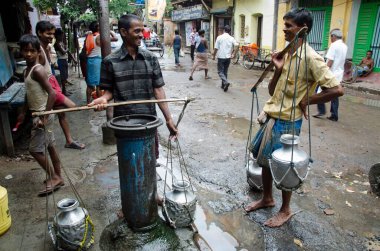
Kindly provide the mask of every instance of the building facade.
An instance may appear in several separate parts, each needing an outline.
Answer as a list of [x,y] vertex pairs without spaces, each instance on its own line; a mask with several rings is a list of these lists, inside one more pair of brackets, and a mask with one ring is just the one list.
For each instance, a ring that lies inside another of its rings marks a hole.
[[234,4],[236,4],[234,14],[234,29],[235,39],[239,41],[241,44],[250,43],[255,43],[261,48],[271,49],[272,47],[273,34],[274,14],[274,1],[260,0],[239,0]]
[[[211,19],[210,26],[210,46],[213,50],[217,36],[223,34],[223,32],[224,26],[228,25],[232,27],[233,29],[234,25],[233,20],[234,12],[233,14],[234,8],[234,2],[236,2],[236,0],[213,0],[212,3],[212,7],[210,10]],[[234,35],[234,31],[232,28],[232,35]]]
[[175,9],[172,11],[172,15],[171,20],[175,25],[175,29],[177,29],[182,38],[182,44],[185,48],[190,46],[190,35],[193,29],[199,30],[201,29],[205,30],[205,35],[206,39],[210,40],[210,15],[209,10],[212,2],[196,0],[190,1],[178,0],[172,2]]
[[277,41],[277,48],[284,48],[285,42],[282,29],[283,25],[283,15],[293,7],[305,7],[311,11],[314,19],[313,28],[309,35],[308,40],[309,44],[317,51],[323,53],[327,50],[331,42],[329,38],[329,33],[332,29],[337,28],[341,29],[343,33],[343,41],[348,45],[347,59],[351,59],[354,63],[358,64],[365,55],[368,50],[372,50],[375,63],[375,72],[380,72],[380,0],[310,0],[288,1],[282,1],[276,0],[278,4]]

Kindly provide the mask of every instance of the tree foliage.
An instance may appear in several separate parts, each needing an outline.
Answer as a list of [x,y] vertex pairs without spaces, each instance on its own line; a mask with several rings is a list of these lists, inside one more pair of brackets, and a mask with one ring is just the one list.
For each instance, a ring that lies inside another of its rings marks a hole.
[[77,20],[78,21],[82,21],[87,24],[91,23],[92,22],[97,20],[97,16],[96,16],[92,13],[83,13],[85,14],[81,14]]
[[129,4],[132,2],[133,2],[134,4],[135,0],[110,0],[109,3],[109,8],[110,16],[117,17],[119,17],[124,14],[131,13],[135,13],[136,7]]
[[163,16],[167,17],[171,17],[172,11],[174,8],[171,2],[171,0],[166,0],[166,2],[165,15]]
[[[61,19],[64,23],[66,21],[73,20],[78,21],[80,16],[85,13],[92,12],[96,16],[98,12],[98,0],[33,0],[33,4],[41,11],[45,11],[51,8],[55,8],[58,9],[61,15]],[[90,16],[85,16],[88,17]]]

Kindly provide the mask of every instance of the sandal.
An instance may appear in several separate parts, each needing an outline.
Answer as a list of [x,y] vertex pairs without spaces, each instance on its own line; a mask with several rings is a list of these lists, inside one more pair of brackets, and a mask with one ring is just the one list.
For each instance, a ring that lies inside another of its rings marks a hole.
[[189,80],[192,81],[193,79],[192,75],[191,77],[190,75]]
[[211,77],[207,76],[206,75],[205,79],[211,79]]
[[64,186],[64,182],[62,182],[57,184],[53,187],[49,186],[46,186],[44,190],[38,192],[38,196],[41,196],[48,195],[53,192],[57,190],[61,187]]
[[81,150],[85,148],[85,145],[83,144],[78,143],[80,142],[74,141],[69,144],[65,144],[65,148],[69,148],[74,149]]

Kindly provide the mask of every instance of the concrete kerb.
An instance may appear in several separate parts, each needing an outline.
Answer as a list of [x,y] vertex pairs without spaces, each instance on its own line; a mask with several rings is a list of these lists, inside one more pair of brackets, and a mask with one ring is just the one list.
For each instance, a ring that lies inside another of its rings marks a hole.
[[[343,87],[358,91],[364,92],[375,95],[380,95],[380,89],[375,88],[371,88],[361,83],[346,84],[342,83]],[[371,83],[366,83],[365,81],[365,84],[370,85],[374,85]]]

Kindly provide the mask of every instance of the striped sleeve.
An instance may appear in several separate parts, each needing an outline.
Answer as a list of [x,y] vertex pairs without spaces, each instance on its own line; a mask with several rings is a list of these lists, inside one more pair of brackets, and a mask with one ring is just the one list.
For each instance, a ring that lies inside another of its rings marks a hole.
[[100,89],[108,90],[112,92],[115,84],[114,77],[114,72],[112,64],[112,62],[107,60],[103,60],[101,64],[101,68],[100,85]]
[[159,62],[158,61],[157,57],[152,57],[152,66],[153,70],[152,75],[152,84],[153,88],[159,88],[165,85],[165,83],[162,74]]

